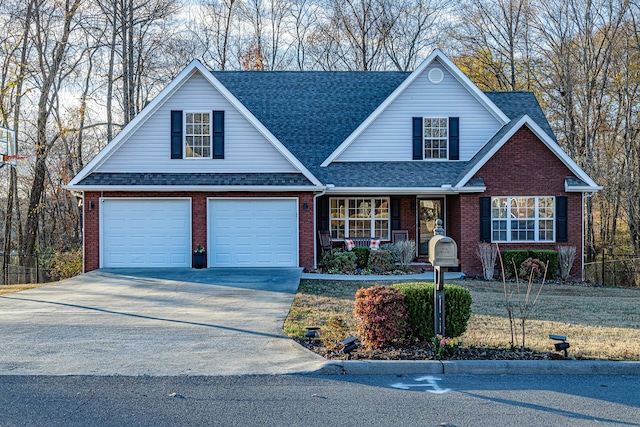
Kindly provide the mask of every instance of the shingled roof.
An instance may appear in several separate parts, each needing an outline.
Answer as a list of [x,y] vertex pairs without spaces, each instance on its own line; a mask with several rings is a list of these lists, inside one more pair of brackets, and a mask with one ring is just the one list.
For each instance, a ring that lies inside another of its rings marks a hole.
[[[280,72],[214,71],[213,75],[266,127],[322,182],[342,187],[371,187],[371,170],[384,171],[376,174],[376,187],[437,187],[456,184],[465,171],[471,170],[481,156],[476,155],[471,161],[431,162],[364,162],[334,163],[325,168],[320,165],[411,73],[405,72]],[[495,135],[500,136],[509,126],[525,114],[529,116],[555,140],[553,133],[533,93],[519,92],[486,92],[487,96],[511,121]]]

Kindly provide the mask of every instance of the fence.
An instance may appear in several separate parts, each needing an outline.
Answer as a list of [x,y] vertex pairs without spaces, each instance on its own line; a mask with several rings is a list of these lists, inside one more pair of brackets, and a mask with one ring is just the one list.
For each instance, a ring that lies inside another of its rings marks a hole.
[[603,253],[600,260],[585,264],[584,269],[585,279],[592,283],[598,283],[607,286],[630,287],[640,287],[640,257],[632,255],[621,255],[607,254]]
[[[34,255],[21,255],[12,252],[9,258],[9,262],[6,268],[1,268],[2,272],[0,279],[0,285],[41,283],[45,283],[53,281],[48,267],[50,263],[53,253],[38,253]],[[2,260],[2,255],[0,252],[0,260]]]

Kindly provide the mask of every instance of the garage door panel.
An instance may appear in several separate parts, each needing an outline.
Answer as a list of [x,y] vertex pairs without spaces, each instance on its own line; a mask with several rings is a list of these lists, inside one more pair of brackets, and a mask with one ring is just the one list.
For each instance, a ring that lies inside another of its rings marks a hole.
[[191,265],[190,229],[191,219],[190,201],[183,199],[104,199],[102,203],[101,228],[102,234],[101,238],[103,267],[187,267]]
[[297,200],[291,199],[210,199],[208,204],[209,226],[209,266],[297,266]]

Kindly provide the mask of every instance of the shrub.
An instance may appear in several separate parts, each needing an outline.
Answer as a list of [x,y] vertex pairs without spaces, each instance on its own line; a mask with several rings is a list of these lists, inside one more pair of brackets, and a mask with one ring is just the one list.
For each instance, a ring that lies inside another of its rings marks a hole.
[[392,259],[391,255],[388,251],[381,249],[377,251],[371,251],[369,258],[369,268],[373,270],[377,273],[385,273],[393,270],[395,265]]
[[399,254],[399,262],[402,267],[408,267],[415,256],[416,252],[416,246],[415,241],[411,240],[407,240],[405,241],[400,241],[395,244],[398,250]]
[[66,279],[73,277],[82,273],[83,263],[82,248],[69,251],[55,251],[53,259],[50,266],[50,270],[53,277],[60,280]]
[[369,247],[363,246],[355,246],[351,252],[355,254],[356,258],[356,264],[357,268],[365,269],[368,265],[369,257],[371,251]]
[[[435,335],[434,324],[434,309],[433,305],[434,295],[434,283],[415,282],[413,283],[402,283],[393,285],[392,288],[401,291],[406,297],[406,302],[409,315],[409,323],[413,337],[422,340],[429,340]],[[472,298],[468,290],[460,286],[444,284],[445,298],[445,332],[448,337],[456,337],[461,335],[465,332],[471,313]]]
[[376,285],[369,288],[362,288],[357,291],[354,306],[354,316],[356,323],[356,330],[364,346],[368,348],[379,348],[394,344],[402,344],[406,338],[408,326],[407,319],[408,317],[404,294],[396,289]]
[[478,245],[477,254],[480,259],[483,266],[483,275],[485,280],[491,280],[493,279],[496,261],[498,250],[498,246],[490,243],[484,242],[480,242]]
[[558,266],[558,252],[554,250],[529,250],[529,256],[535,259],[539,259],[543,265],[548,265],[546,275],[546,279],[554,280],[557,276]]
[[519,277],[524,280],[539,281],[545,274],[546,264],[537,258],[533,258],[529,257],[521,265],[519,271]]
[[566,280],[569,278],[570,272],[574,262],[576,253],[576,247],[572,246],[558,246],[558,259],[560,274],[562,280]]
[[326,252],[322,254],[322,264],[325,271],[333,273],[352,273],[356,267],[356,255],[351,252],[347,252],[339,250],[335,250],[331,252]]
[[394,265],[400,262],[400,253],[396,245],[388,243],[380,246],[380,250],[384,250],[388,252]]
[[515,277],[516,269],[519,269],[522,264],[529,256],[529,251],[525,250],[504,250],[502,253],[502,260],[506,277],[511,278]]

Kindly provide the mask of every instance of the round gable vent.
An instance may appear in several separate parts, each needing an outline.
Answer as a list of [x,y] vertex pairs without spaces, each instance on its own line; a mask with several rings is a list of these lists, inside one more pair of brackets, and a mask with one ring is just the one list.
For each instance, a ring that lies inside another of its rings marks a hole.
[[442,82],[444,78],[444,74],[442,70],[438,68],[434,68],[429,71],[428,76],[430,82],[434,84],[438,84]]

